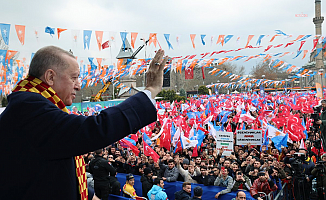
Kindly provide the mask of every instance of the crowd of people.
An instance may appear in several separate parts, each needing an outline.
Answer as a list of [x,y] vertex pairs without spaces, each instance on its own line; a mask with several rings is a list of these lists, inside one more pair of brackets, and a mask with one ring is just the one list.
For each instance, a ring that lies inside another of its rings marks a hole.
[[[164,185],[168,182],[183,181],[182,190],[174,192],[175,199],[199,199],[206,191],[199,187],[193,189],[194,196],[190,197],[192,183],[223,188],[209,198],[222,198],[232,191],[239,191],[235,199],[245,199],[247,194],[256,199],[262,199],[261,194],[277,195],[286,185],[292,192],[286,194],[289,199],[312,199],[312,182],[316,177],[318,199],[324,199],[325,171],[326,155],[323,150],[326,140],[326,100],[322,100],[320,106],[315,92],[283,94],[285,93],[266,94],[246,93],[234,95],[215,95],[192,98],[184,102],[157,102],[155,107],[154,97],[161,91],[163,80],[163,69],[169,59],[162,50],[158,50],[147,71],[147,82],[145,90],[129,98],[115,107],[103,110],[96,116],[78,116],[70,114],[66,106],[70,106],[80,88],[78,63],[71,53],[57,47],[49,46],[38,50],[33,57],[27,77],[19,82],[8,97],[8,105],[0,117],[3,139],[0,146],[5,160],[12,165],[4,165],[0,175],[7,182],[2,187],[0,199],[88,199],[87,185],[95,191],[94,198],[106,198],[109,194],[113,194],[136,198],[138,194],[134,187],[135,175],[140,175],[142,184],[142,196],[152,200],[168,198],[164,191]],[[237,130],[262,130],[262,144],[237,144]],[[226,131],[234,136],[227,141],[234,143],[234,149],[224,148],[226,143],[217,143],[217,131]],[[116,173],[126,173],[126,182],[121,184],[116,177]]]
[[[288,187],[298,192],[294,192],[290,198],[301,199],[310,199],[312,191],[312,181],[316,176],[317,170],[315,166],[318,160],[326,160],[326,156],[322,148],[316,148],[317,143],[311,141],[319,141],[319,134],[311,128],[307,133],[308,137],[301,141],[292,141],[287,143],[287,147],[282,147],[281,151],[270,141],[263,145],[238,145],[234,144],[233,152],[229,156],[225,156],[223,148],[217,151],[216,142],[208,127],[204,126],[207,132],[201,144],[195,147],[179,150],[172,142],[169,149],[162,147],[159,141],[154,140],[151,146],[155,152],[159,155],[159,159],[156,163],[152,157],[144,155],[143,143],[144,141],[141,132],[138,132],[137,137],[133,137],[139,150],[139,154],[135,154],[132,150],[117,142],[103,149],[102,156],[111,167],[110,176],[114,177],[116,173],[123,173],[128,174],[127,179],[133,175],[140,175],[142,184],[142,196],[151,199],[166,199],[167,195],[163,195],[159,198],[153,197],[153,191],[159,190],[159,194],[163,194],[164,181],[170,182],[179,181],[184,182],[183,186],[183,190],[175,193],[175,199],[190,199],[191,183],[202,184],[206,186],[213,185],[226,188],[214,195],[216,199],[232,191],[240,191],[244,190],[250,192],[251,196],[256,199],[262,199],[262,193],[269,194],[273,192],[274,198],[286,182]],[[234,119],[237,115],[235,108],[228,116],[227,122],[221,124],[221,118],[217,117],[213,123],[221,125],[226,129],[231,125],[231,129],[236,139],[236,129],[240,126],[244,124],[247,129],[253,129],[255,122],[250,123],[242,122],[234,123]],[[188,111],[182,113],[181,102],[176,104],[178,114],[173,114],[174,117],[179,115],[184,117],[189,129],[193,123],[187,116]],[[132,184],[127,181],[122,192],[125,196],[135,198],[136,194],[135,190],[130,190]],[[162,124],[158,121],[152,127],[150,138],[157,136],[162,128]],[[297,110],[291,109],[291,114],[298,116],[306,121],[310,119],[310,115]],[[94,152],[83,155],[89,171],[94,158]],[[257,119],[259,115],[259,110],[251,110],[250,115]],[[164,114],[169,119],[174,120],[171,116],[171,111],[166,110]],[[112,191],[113,194],[120,194],[119,187],[116,187],[116,191]],[[279,109],[273,118],[276,117],[283,112]],[[275,122],[269,119],[268,123],[276,126]],[[263,123],[255,129],[263,129]],[[299,167],[295,164],[298,160],[302,161],[299,165]],[[95,194],[97,194],[96,189],[96,180],[94,177],[95,183]],[[162,120],[162,115],[157,117]],[[305,140],[305,144],[301,143]]]

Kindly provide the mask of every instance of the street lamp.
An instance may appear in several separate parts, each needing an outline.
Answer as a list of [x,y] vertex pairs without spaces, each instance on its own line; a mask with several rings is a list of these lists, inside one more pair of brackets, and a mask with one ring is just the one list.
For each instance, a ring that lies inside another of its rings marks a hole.
[[322,99],[324,99],[323,86],[323,73],[324,69],[320,69],[319,72],[321,76],[321,85],[322,95]]

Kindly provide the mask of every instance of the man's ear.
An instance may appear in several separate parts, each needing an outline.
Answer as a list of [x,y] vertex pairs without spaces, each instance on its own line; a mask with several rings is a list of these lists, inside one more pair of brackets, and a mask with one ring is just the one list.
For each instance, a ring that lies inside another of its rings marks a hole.
[[42,80],[50,86],[53,86],[54,84],[54,80],[56,75],[57,75],[55,71],[52,69],[47,69],[44,74],[43,79],[45,80]]

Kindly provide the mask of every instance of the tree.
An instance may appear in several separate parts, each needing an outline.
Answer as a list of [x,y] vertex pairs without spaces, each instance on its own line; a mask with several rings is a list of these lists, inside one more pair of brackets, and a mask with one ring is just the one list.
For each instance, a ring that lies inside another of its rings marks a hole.
[[209,94],[209,91],[207,87],[203,85],[198,87],[198,92],[200,95],[204,95]]
[[[220,69],[224,71],[229,72],[236,75],[240,75],[241,76],[245,74],[245,67],[243,66],[240,67],[235,64],[230,62],[226,62],[226,63],[219,65],[213,65],[214,68]],[[230,81],[229,77],[225,77],[218,75],[217,77],[220,82],[223,83],[228,83]]]
[[156,96],[163,97],[162,101],[163,100],[169,100],[171,102],[177,98],[177,96],[174,90],[164,90],[164,89]]
[[185,97],[186,97],[186,93],[184,89],[180,89],[180,96]]
[[254,78],[258,79],[262,79],[262,75],[266,75],[264,79],[275,80],[282,80],[287,78],[287,73],[280,70],[276,68],[270,68],[268,63],[271,61],[269,60],[265,62],[264,63],[262,59],[257,65],[253,67],[250,73],[253,77]]
[[184,100],[187,99],[183,96],[181,96],[177,95],[175,91],[173,90],[165,90],[164,89],[156,96],[160,97],[163,97],[162,101],[163,100],[167,100],[171,102],[175,100],[182,101],[180,100]]

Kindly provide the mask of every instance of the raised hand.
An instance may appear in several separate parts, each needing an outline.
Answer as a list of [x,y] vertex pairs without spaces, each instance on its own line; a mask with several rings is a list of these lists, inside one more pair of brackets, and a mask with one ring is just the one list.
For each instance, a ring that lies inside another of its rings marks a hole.
[[161,91],[163,84],[163,73],[164,67],[166,64],[169,58],[169,57],[165,56],[163,60],[164,52],[164,50],[160,49],[159,49],[151,62],[148,70],[146,74],[146,87],[145,89],[149,90],[151,93],[151,97],[154,99],[157,94]]

